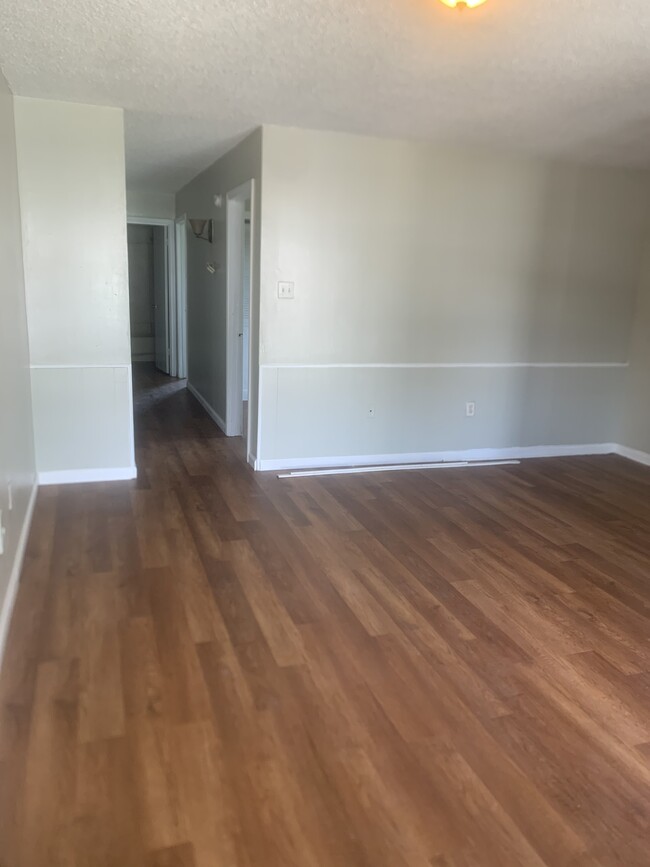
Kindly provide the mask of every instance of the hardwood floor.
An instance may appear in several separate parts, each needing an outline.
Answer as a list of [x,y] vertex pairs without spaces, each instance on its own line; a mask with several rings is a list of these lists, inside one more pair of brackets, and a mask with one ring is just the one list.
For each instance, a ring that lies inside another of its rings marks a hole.
[[250,472],[238,443],[225,439],[190,395],[171,379],[141,372],[137,386],[138,482],[41,489],[0,685],[0,864],[4,867],[525,867],[639,867],[650,864],[650,682],[648,649],[650,602],[650,470],[614,457],[529,461],[519,466],[285,480]]

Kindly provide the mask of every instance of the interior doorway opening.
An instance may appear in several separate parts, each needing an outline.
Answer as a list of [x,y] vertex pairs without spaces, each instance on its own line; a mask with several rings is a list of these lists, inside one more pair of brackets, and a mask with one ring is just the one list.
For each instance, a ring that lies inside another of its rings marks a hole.
[[128,225],[127,230],[129,274],[129,293],[131,336],[131,358],[134,363],[153,362],[160,371],[170,374],[170,352],[167,301],[167,282],[165,229],[161,226],[139,225]]
[[139,218],[129,218],[127,226],[131,344],[131,358],[133,363],[153,363],[158,370],[170,376],[182,378],[186,376],[186,331],[185,320],[186,306],[185,243],[185,221]]

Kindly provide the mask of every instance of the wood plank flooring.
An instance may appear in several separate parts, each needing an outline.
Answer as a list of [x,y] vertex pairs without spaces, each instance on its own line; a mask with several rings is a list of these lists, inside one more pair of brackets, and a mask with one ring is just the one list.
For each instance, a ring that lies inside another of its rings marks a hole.
[[240,443],[224,438],[192,397],[175,382],[145,369],[137,377],[137,482],[41,489],[0,685],[0,866],[5,867],[541,867],[647,867],[650,863],[650,629],[650,470],[614,457],[529,461],[519,466],[285,480],[252,473],[243,460]]

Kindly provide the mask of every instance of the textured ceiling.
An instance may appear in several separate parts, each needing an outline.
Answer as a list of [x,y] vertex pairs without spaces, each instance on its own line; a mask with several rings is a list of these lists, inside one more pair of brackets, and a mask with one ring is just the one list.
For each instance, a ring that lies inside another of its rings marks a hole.
[[468,144],[485,144],[569,157],[650,168],[650,2],[646,0],[491,0],[474,11],[451,10],[436,0],[0,0],[0,63],[15,94],[125,107],[126,111],[128,185],[134,188],[175,191],[256,125],[270,123]]

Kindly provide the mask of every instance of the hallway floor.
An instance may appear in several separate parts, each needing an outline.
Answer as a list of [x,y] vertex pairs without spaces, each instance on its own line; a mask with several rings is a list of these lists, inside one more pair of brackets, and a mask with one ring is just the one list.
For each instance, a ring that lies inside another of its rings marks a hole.
[[138,481],[41,489],[0,683],[0,867],[568,867],[647,867],[650,811],[650,470],[614,457],[529,461],[518,466],[282,480],[250,471],[240,442],[226,439],[180,382],[144,369],[136,377]]

